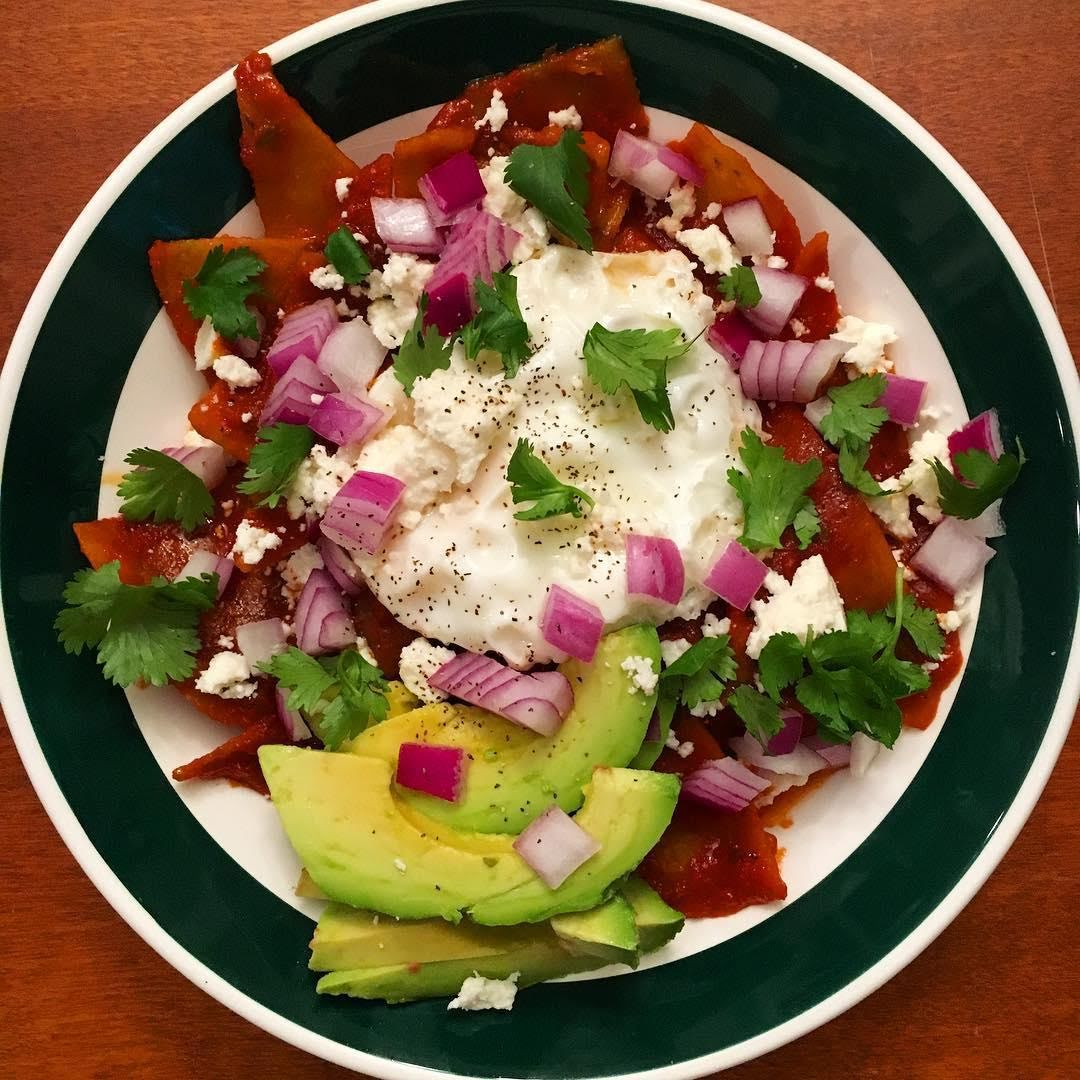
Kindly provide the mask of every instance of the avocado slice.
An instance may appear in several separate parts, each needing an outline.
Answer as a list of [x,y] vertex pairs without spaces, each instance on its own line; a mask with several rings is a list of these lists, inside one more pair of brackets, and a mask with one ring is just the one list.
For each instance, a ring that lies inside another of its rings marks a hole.
[[551,927],[571,951],[581,955],[595,957],[604,963],[624,963],[636,969],[639,957],[639,936],[635,921],[634,910],[629,902],[622,896],[614,896],[593,910],[556,916],[551,919]]
[[397,795],[430,817],[462,829],[488,833],[518,833],[553,802],[571,814],[582,805],[583,789],[596,766],[626,766],[639,752],[656,703],[656,694],[631,693],[631,677],[620,665],[633,655],[652,659],[654,670],[660,671],[659,640],[654,626],[638,625],[611,633],[602,638],[592,664],[571,661],[559,667],[573,686],[575,702],[557,734],[549,737],[540,736],[486,711],[462,705],[437,705],[423,707],[374,725],[351,742],[350,752],[378,758],[395,766],[401,744],[407,742],[425,742],[462,747],[470,754],[463,798],[452,804],[422,793],[400,789]]
[[457,923],[464,912],[483,925],[504,925],[539,921],[564,912],[585,910],[599,904],[612,884],[636,867],[670,822],[680,783],[674,775],[598,767],[585,791],[585,803],[575,820],[602,844],[601,850],[552,891],[513,850],[513,836],[459,831],[427,818],[393,796],[390,764],[379,759],[272,744],[259,749],[261,767],[287,835],[315,885],[332,900],[405,918],[437,916]]
[[674,938],[684,926],[685,918],[681,913],[667,904],[652,888],[639,878],[630,875],[621,885],[620,892],[632,909],[641,952],[646,953],[660,948]]
[[388,705],[387,718],[392,719],[416,709],[422,702],[401,682],[397,680],[389,680],[385,694]]

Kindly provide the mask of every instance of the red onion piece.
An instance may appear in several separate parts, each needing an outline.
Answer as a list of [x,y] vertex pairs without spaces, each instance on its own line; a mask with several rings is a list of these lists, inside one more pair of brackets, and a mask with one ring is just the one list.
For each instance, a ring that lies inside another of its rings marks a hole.
[[513,844],[514,849],[550,888],[556,889],[564,883],[569,876],[600,850],[601,845],[558,806],[551,806],[525,828]]
[[765,333],[774,336],[783,331],[810,283],[807,278],[785,271],[763,267],[755,267],[754,272],[761,294],[758,304],[744,310],[745,316]]
[[220,557],[204,549],[196,549],[191,555],[187,563],[172,580],[176,581],[189,577],[200,577],[204,574],[216,573],[218,577],[217,598],[221,597],[235,569],[235,564],[230,558]]
[[819,396],[824,384],[834,373],[843,354],[850,348],[850,344],[829,339],[825,339],[814,343],[796,378],[793,400],[798,403],[809,403]]
[[862,777],[883,746],[862,732],[857,732],[852,735],[851,747],[850,769],[853,776]]
[[342,391],[362,397],[382,366],[388,351],[376,338],[368,323],[363,318],[355,318],[338,325],[327,338],[317,356],[316,363],[318,369]]
[[312,397],[336,392],[337,388],[316,366],[307,356],[299,356],[292,363],[273,388],[264,406],[259,423],[261,427],[268,426],[279,421],[294,424],[307,424],[317,407]]
[[425,326],[434,325],[443,337],[449,337],[471,320],[474,313],[473,285],[464,273],[460,272],[441,281],[433,287],[429,286],[427,291],[428,303],[425,313]]
[[584,662],[592,662],[604,627],[603,617],[598,607],[558,585],[551,585],[540,621],[541,634],[545,641],[556,649]]
[[803,727],[803,715],[796,710],[792,709],[781,709],[780,717],[784,725],[780,732],[770,738],[766,746],[766,752],[770,755],[784,755],[792,752],[799,743],[801,739]]
[[815,346],[811,344],[793,340],[784,343],[777,381],[777,400],[787,402],[796,400],[798,377],[805,363]]
[[438,231],[425,201],[419,198],[396,198],[374,197],[370,200],[376,230],[379,236],[391,251],[421,254],[436,254],[442,250],[444,242]]
[[1003,445],[1000,432],[1000,424],[996,409],[990,409],[978,415],[961,428],[948,436],[948,446],[953,465],[953,471],[958,473],[955,466],[955,456],[960,453],[975,450],[989,454],[994,461],[998,460],[1003,452]]
[[705,179],[705,173],[697,164],[688,157],[667,146],[660,145],[658,149],[658,161],[671,170],[680,178],[696,186],[703,184]]
[[252,667],[287,649],[287,642],[284,624],[280,618],[270,618],[263,620],[242,624],[236,627],[235,636],[238,649]]
[[928,385],[925,381],[885,373],[886,389],[875,404],[887,410],[890,420],[907,428],[917,425]]
[[706,336],[708,343],[720,354],[726,358],[734,371],[738,371],[746,351],[754,336],[754,329],[739,311],[734,310],[725,315],[720,315],[709,329]]
[[757,372],[758,390],[757,397],[762,400],[778,401],[778,382],[784,346],[783,341],[767,341],[762,353]]
[[403,743],[399,749],[395,780],[398,785],[451,802],[459,801],[462,793],[466,760],[465,752],[462,748],[420,743]]
[[849,765],[851,759],[852,751],[850,744],[829,742],[815,735],[806,738],[803,742],[803,746],[813,751],[825,761],[829,767],[845,767]]
[[253,313],[257,329],[256,337],[238,337],[232,341],[232,349],[238,355],[247,360],[252,360],[257,356],[262,336],[265,332],[266,321],[262,313],[256,309]]
[[168,448],[164,449],[164,453],[178,461],[194,474],[211,490],[221,483],[226,474],[226,453],[220,446]]
[[305,741],[312,738],[312,733],[299,711],[289,709],[287,703],[290,692],[275,688],[275,702],[277,714],[285,730],[292,742],[297,743]]
[[713,563],[703,583],[711,591],[715,593],[738,610],[745,610],[761,587],[768,572],[766,564],[737,541],[732,540],[727,542]]
[[376,554],[381,548],[395,512],[406,487],[400,480],[387,474],[359,471],[349,478],[330,504],[321,522],[321,534],[348,550]]
[[364,589],[364,581],[361,573],[350,555],[342,548],[321,534],[316,545],[323,560],[325,568],[336,584],[346,595],[353,596],[361,595]]
[[820,432],[822,422],[825,416],[831,411],[833,403],[828,396],[824,396],[816,398],[805,406],[804,413],[807,420]]
[[345,393],[326,394],[307,424],[317,434],[328,441],[337,445],[355,445],[365,442],[385,424],[388,418],[385,412],[368,401]]
[[628,534],[626,538],[627,572],[627,590],[630,595],[644,595],[675,605],[682,599],[685,583],[685,575],[682,557],[677,545],[668,538],[635,534]]
[[766,343],[759,341],[750,341],[746,349],[739,370],[740,382],[744,395],[752,399],[759,399],[761,392],[759,373]]
[[274,341],[267,352],[267,362],[277,376],[282,376],[298,357],[305,356],[311,360],[317,357],[325,342],[338,324],[338,315],[333,301],[327,297],[314,303],[295,310],[286,316]]
[[757,739],[747,734],[729,739],[729,745],[740,761],[752,765],[756,768],[764,768],[776,773],[801,776],[809,776],[828,767],[826,761],[802,742],[796,743],[792,750],[784,754],[767,753]]
[[340,650],[353,643],[356,636],[354,625],[345,600],[330,575],[324,570],[315,569],[311,572],[298,600],[295,616],[295,630],[298,647],[304,652],[313,656]]
[[1000,499],[994,502],[976,518],[967,521],[967,525],[972,534],[983,539],[998,537],[1007,534],[1001,513],[1002,500]]
[[920,574],[936,582],[954,594],[973,580],[979,572],[996,553],[968,528],[966,524],[954,518],[945,517],[938,525],[910,562],[910,566]]
[[476,161],[468,152],[463,151],[452,156],[426,173],[418,182],[419,189],[433,216],[441,216],[444,222],[457,212],[480,202],[486,196],[486,189]]
[[608,167],[609,174],[628,183],[649,196],[658,199],[665,197],[670,191],[676,178],[676,171],[660,159],[661,148],[657,143],[624,130],[620,130],[612,147]]
[[683,781],[681,795],[721,811],[733,813],[743,810],[759,794],[768,788],[769,782],[732,758],[723,758],[709,761],[686,776]]
[[774,247],[773,232],[759,200],[754,196],[724,206],[722,212],[723,219],[728,232],[735,244],[743,255],[756,255],[767,256],[772,254]]

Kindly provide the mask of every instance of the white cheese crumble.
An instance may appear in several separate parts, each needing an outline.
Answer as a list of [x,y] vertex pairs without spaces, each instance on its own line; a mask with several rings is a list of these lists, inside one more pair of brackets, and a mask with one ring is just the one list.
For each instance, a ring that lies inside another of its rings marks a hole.
[[548,116],[549,124],[553,124],[565,129],[581,130],[583,125],[582,117],[575,106],[571,104],[563,109],[555,111],[549,111]]
[[247,566],[251,566],[260,562],[266,552],[281,546],[281,537],[275,533],[261,528],[244,519],[239,524],[234,544],[230,554],[239,556]]
[[428,680],[436,671],[456,655],[453,651],[437,644],[423,637],[419,637],[405,646],[401,652],[399,664],[399,677],[409,691],[423,702],[431,704],[446,700],[449,695],[431,686]]
[[711,202],[706,207],[702,215],[705,220],[709,221],[713,221],[722,213],[722,207],[720,203],[716,202]]
[[921,505],[915,509],[928,522],[935,523],[941,519],[940,494],[937,478],[929,461],[935,459],[945,462],[949,461],[948,439],[945,434],[935,431],[927,431],[910,446],[911,463],[899,476],[882,482],[881,486],[889,490],[899,490],[916,497]]
[[459,1010],[474,1011],[491,1009],[505,1011],[511,1010],[515,1000],[520,972],[514,972],[508,978],[501,980],[486,978],[475,974],[465,979],[458,994],[447,1006],[448,1010]]
[[741,255],[717,224],[712,224],[703,229],[694,229],[680,230],[674,238],[699,258],[706,273],[715,274],[728,274],[736,264],[741,263]]
[[344,203],[348,197],[349,189],[353,181],[353,177],[343,177],[335,180],[335,193],[339,203]]
[[363,635],[359,635],[356,639],[355,646],[356,650],[363,659],[374,666],[379,666],[367,640]]
[[212,366],[215,359],[224,349],[223,343],[213,327],[211,318],[207,316],[202,322],[197,333],[194,349],[195,370],[202,371],[207,370]]
[[[865,497],[866,502],[891,535],[898,539],[909,539],[916,534],[910,518],[908,492],[895,491],[896,493],[873,497]],[[880,486],[887,491],[893,491],[899,484],[898,478],[888,478],[880,482]]]
[[508,109],[504,101],[501,91],[495,90],[484,114],[474,125],[475,130],[479,130],[486,125],[494,133],[499,132],[509,118]]
[[330,263],[312,270],[309,276],[311,283],[320,290],[329,291],[342,290],[345,286],[345,281],[343,277]]
[[250,679],[251,669],[249,664],[242,654],[233,652],[221,652],[212,657],[207,667],[199,676],[194,686],[197,690],[226,699],[244,699],[253,695],[257,688],[256,682]]
[[291,605],[295,605],[313,569],[324,569],[324,562],[317,548],[309,542],[293,552],[280,567],[283,583],[281,592]]
[[963,621],[961,614],[955,610],[951,610],[937,614],[937,620],[941,629],[947,633],[959,630]]
[[367,310],[367,320],[380,343],[389,349],[399,347],[415,320],[421,295],[435,268],[434,264],[407,253],[392,253],[382,269],[371,271],[366,282],[366,292],[372,302]]
[[690,649],[691,643],[682,637],[670,640],[662,640],[660,643],[660,650],[664,667],[669,667],[673,664],[686,652]]
[[521,237],[511,255],[511,262],[516,265],[529,259],[541,252],[549,244],[550,236],[546,220],[535,207],[531,207],[505,182],[505,169],[509,159],[504,156],[495,156],[480,171],[487,192],[482,205],[484,209],[517,231]]
[[731,625],[729,617],[721,619],[711,612],[707,612],[703,619],[701,628],[703,636],[707,638],[714,638],[729,633]]
[[628,690],[629,694],[636,694],[639,690],[646,694],[651,694],[656,688],[659,676],[654,670],[652,658],[639,656],[630,656],[623,660],[620,667],[631,676]]
[[291,518],[299,518],[309,510],[321,517],[340,488],[355,471],[355,464],[340,453],[332,455],[320,444],[316,444],[299,466],[287,492],[287,508]]
[[696,204],[694,186],[688,183],[676,183],[666,197],[671,213],[667,216],[660,218],[657,222],[657,227],[674,239],[681,230],[683,220],[694,213]]
[[766,264],[767,268],[782,270],[786,270],[788,266],[788,261],[783,256],[775,255],[770,255],[766,257]]
[[804,336],[808,333],[808,327],[800,319],[794,318],[789,321],[789,327],[796,338],[800,338]]
[[722,705],[720,698],[712,701],[703,701],[694,706],[690,707],[689,711],[691,715],[699,718],[712,717],[716,716],[720,712]]
[[213,441],[204,437],[192,429],[189,429],[185,434],[182,440],[182,446],[186,448],[203,448],[212,447],[216,445]]
[[826,275],[820,275],[813,280],[816,287],[824,291],[829,292],[835,291],[835,284],[833,280]]
[[234,647],[235,643],[234,639],[228,635],[221,635],[217,640],[217,644],[220,648],[227,649],[231,649]]
[[828,572],[821,556],[816,554],[799,565],[790,583],[777,573],[771,572],[765,577],[765,585],[771,595],[770,599],[753,601],[750,606],[757,620],[747,640],[746,653],[753,659],[757,659],[767,641],[776,634],[790,631],[804,643],[809,629],[820,635],[829,631],[846,629],[844,607],[836,585]]
[[245,412],[241,414],[241,422],[245,424],[249,423],[253,418],[253,413],[249,412]]
[[216,375],[234,388],[247,388],[258,384],[261,380],[261,375],[254,367],[240,357],[230,354],[226,354],[216,358],[213,364],[213,370]]
[[695,744],[691,741],[680,742],[674,732],[669,732],[665,745],[669,749],[676,753],[683,759],[687,758],[694,752]]
[[831,338],[851,345],[842,358],[845,363],[852,364],[860,373],[874,373],[891,371],[894,365],[885,355],[885,347],[897,341],[897,334],[890,325],[868,322],[854,316],[843,316]]

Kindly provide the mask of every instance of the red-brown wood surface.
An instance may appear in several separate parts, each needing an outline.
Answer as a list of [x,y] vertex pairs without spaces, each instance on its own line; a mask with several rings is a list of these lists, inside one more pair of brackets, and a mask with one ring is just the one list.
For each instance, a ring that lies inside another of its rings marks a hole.
[[[965,911],[922,956],[870,999],[798,1042],[727,1074],[741,1080],[871,1078],[875,1080],[1061,1078],[1080,1075],[1078,946],[1080,737],[1074,733],[1032,818],[999,869]],[[1075,0],[1049,0],[1027,7],[970,0],[738,0],[730,4],[811,43],[869,79],[922,122],[979,182],[1020,239],[1056,305],[1075,353],[1080,347],[1080,121],[1080,4]],[[20,1078],[343,1078],[349,1074],[277,1041],[234,1015],[182,978],[135,936],[84,877],[50,825],[30,786],[5,728],[0,729],[0,850],[4,853],[0,939],[0,1076]],[[0,99],[0,349],[5,349],[33,285],[73,218],[128,149],[176,105],[250,50],[351,5],[331,0],[271,0],[241,6],[190,0],[178,9],[148,0],[23,5],[7,0],[1,6],[7,70]]]

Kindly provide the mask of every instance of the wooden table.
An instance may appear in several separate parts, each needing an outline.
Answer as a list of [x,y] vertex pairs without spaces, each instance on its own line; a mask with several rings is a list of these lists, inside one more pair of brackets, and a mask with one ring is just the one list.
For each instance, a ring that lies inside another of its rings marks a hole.
[[[1080,736],[1074,733],[1028,826],[991,880],[956,922],[911,966],[868,1000],[801,1041],[727,1074],[741,1080],[834,1078],[1027,1080],[1080,1075],[1078,944]],[[1075,354],[1080,352],[1080,77],[1080,4],[1075,0],[1049,0],[1025,7],[962,0],[760,0],[732,5],[811,43],[870,80],[924,124],[980,183],[1020,239],[1057,307]],[[275,1040],[199,992],[138,939],[84,878],[37,803],[5,728],[0,731],[0,848],[4,856],[0,950],[0,1076],[41,1078],[339,1078],[351,1075]],[[179,8],[145,0],[90,4],[59,0],[49,5],[4,3],[8,72],[0,99],[0,346],[5,348],[37,278],[74,217],[122,156],[169,111],[248,51],[351,5],[331,0],[274,0],[236,5],[190,0]],[[1023,342],[1001,342],[1001,347],[1023,353]]]

